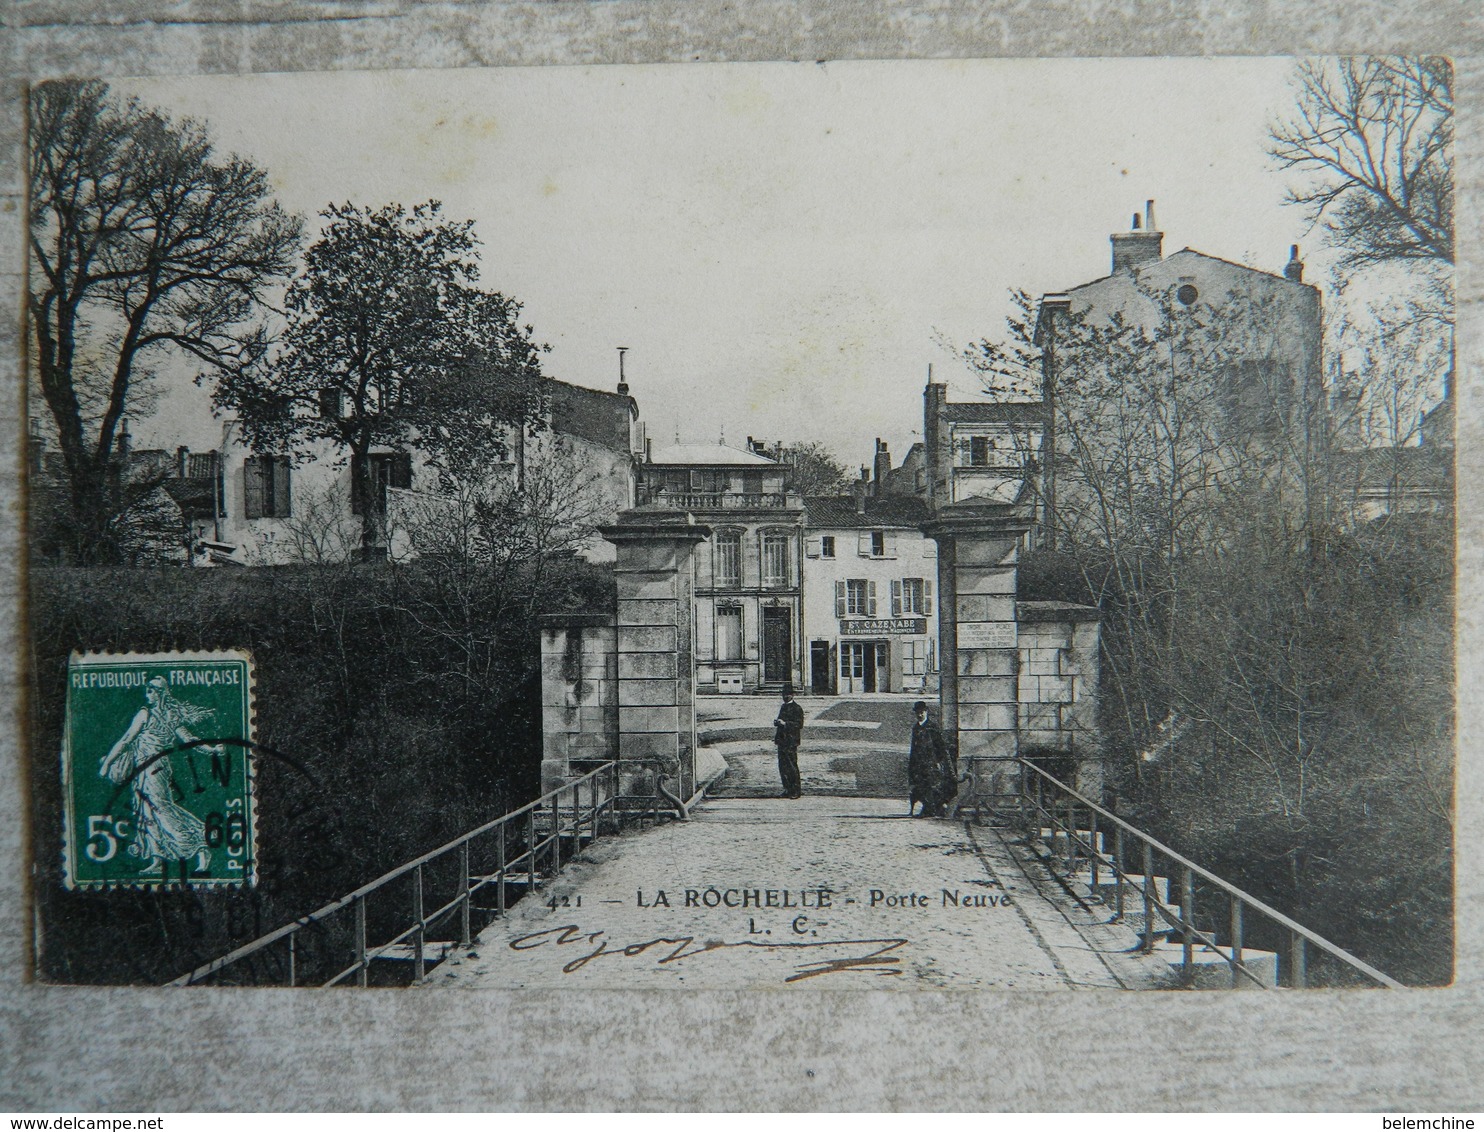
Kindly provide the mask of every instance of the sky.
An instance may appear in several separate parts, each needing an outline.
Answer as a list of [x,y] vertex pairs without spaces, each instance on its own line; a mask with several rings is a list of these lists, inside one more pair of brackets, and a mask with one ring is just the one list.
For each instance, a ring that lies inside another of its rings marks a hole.
[[[1002,332],[1010,288],[1058,292],[1109,272],[1109,238],[1152,198],[1166,254],[1186,246],[1277,273],[1299,242],[1311,282],[1323,279],[1323,253],[1298,209],[1281,204],[1286,183],[1263,153],[1268,123],[1290,106],[1291,59],[905,61],[517,68],[117,80],[114,88],[174,114],[204,119],[221,149],[250,157],[267,171],[280,204],[312,218],[331,201],[373,205],[441,200],[449,217],[473,219],[483,244],[482,284],[522,300],[552,377],[605,389],[617,382],[618,346],[629,347],[624,369],[653,441],[823,440],[849,466],[869,462],[876,436],[888,440],[898,461],[922,431],[922,392],[929,368],[957,400],[978,396],[978,380],[956,358],[956,347]],[[205,392],[183,381],[167,412],[132,424],[138,446],[213,448],[219,436]]]

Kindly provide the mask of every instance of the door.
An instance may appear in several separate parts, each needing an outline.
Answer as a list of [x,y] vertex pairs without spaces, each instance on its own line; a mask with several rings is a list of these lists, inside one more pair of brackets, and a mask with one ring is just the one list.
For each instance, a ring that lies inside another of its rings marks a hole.
[[829,694],[831,690],[831,670],[830,647],[828,641],[812,641],[810,649],[811,690],[816,694]]
[[840,645],[840,674],[839,689],[841,694],[854,694],[866,691],[866,643],[857,641],[842,641]]
[[782,683],[790,680],[791,658],[791,633],[790,610],[765,608],[763,612],[762,641],[764,683]]
[[842,642],[840,646],[839,690],[841,694],[875,693],[888,691],[890,687],[889,668],[889,645],[883,641],[858,641],[854,642]]

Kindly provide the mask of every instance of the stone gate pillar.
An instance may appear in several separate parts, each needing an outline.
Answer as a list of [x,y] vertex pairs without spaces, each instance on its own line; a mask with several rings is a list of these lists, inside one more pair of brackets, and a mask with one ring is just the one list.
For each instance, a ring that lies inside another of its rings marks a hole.
[[[1013,760],[1018,754],[1018,633],[1016,603],[1018,550],[1033,521],[1006,505],[944,506],[924,529],[938,544],[939,620],[942,722],[945,737],[955,743],[961,771],[975,770],[975,791],[981,796],[1014,792]],[[961,788],[960,805],[969,802],[968,786]]]
[[693,646],[693,558],[696,546],[710,536],[710,528],[697,524],[689,513],[642,508],[623,512],[616,523],[599,532],[617,547],[615,570],[617,600],[615,610],[618,759],[658,762],[669,772],[675,793],[688,799],[696,789],[696,745]]

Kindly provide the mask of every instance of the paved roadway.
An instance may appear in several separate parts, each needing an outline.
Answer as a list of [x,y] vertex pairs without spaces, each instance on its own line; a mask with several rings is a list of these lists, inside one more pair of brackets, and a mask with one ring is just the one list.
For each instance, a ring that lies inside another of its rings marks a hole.
[[[798,700],[806,715],[799,760],[803,790],[808,794],[837,794],[900,798],[905,811],[907,792],[906,767],[913,721],[911,707],[917,695],[878,694],[859,697],[805,697]],[[733,697],[700,697],[696,705],[699,743],[723,755],[730,771],[713,792],[722,797],[775,797],[780,791],[772,724],[781,701],[772,695]]]
[[1169,965],[1131,953],[1133,929],[1108,923],[1107,911],[1077,904],[1001,830],[944,820],[906,818],[904,803],[889,799],[813,795],[800,800],[724,797],[703,802],[689,823],[672,822],[599,842],[534,900],[524,900],[482,933],[471,950],[431,971],[430,988],[880,988],[885,987],[1081,989],[1151,988],[1168,984]]

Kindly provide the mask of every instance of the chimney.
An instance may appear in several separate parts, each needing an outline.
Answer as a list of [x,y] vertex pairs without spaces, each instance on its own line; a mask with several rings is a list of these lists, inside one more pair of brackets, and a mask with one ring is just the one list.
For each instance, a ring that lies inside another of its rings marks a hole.
[[189,450],[187,446],[182,445],[177,447],[176,458],[177,467],[176,474],[177,478],[183,479],[187,477],[188,463],[188,456]]
[[866,469],[861,468],[862,476],[851,483],[851,488],[856,514],[861,515],[865,514],[866,498],[867,494]]
[[131,440],[127,418],[121,424],[117,439],[117,452],[120,457],[125,459],[129,456]]
[[1133,213],[1130,232],[1115,233],[1110,236],[1113,272],[1128,268],[1132,268],[1148,262],[1157,261],[1161,258],[1163,233],[1155,229],[1154,200],[1147,200],[1143,219],[1144,223],[1141,230],[1141,216]]
[[624,366],[624,357],[629,348],[627,347],[617,347],[619,358],[619,379],[617,387],[617,391],[619,395],[625,396],[629,395],[629,387],[625,379]]
[[872,494],[879,497],[884,493],[885,482],[891,469],[891,459],[888,446],[880,438],[876,438],[873,474]]
[[1303,279],[1304,264],[1299,258],[1299,245],[1291,245],[1290,258],[1284,269],[1284,276],[1289,280],[1300,284]]

